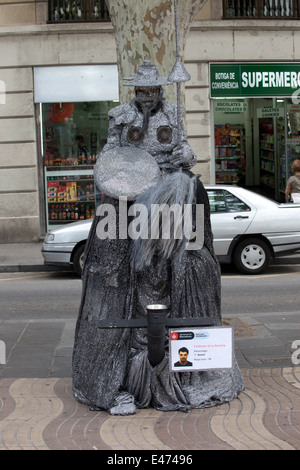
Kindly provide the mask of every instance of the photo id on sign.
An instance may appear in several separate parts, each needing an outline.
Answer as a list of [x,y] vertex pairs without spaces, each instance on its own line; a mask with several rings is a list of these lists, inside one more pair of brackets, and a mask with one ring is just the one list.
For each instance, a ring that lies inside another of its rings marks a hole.
[[192,371],[212,369],[224,369],[233,367],[233,327],[205,327],[207,328],[183,329],[175,329],[169,330],[170,369],[175,372],[184,371]]

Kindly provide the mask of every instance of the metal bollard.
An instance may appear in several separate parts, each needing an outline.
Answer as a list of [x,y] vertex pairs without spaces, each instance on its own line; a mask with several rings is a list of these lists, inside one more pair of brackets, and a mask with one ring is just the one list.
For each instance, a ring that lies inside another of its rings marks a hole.
[[150,363],[153,367],[161,362],[165,355],[165,347],[166,325],[166,316],[168,309],[167,305],[157,304],[156,304],[146,306],[148,327],[147,333],[148,339],[148,358]]

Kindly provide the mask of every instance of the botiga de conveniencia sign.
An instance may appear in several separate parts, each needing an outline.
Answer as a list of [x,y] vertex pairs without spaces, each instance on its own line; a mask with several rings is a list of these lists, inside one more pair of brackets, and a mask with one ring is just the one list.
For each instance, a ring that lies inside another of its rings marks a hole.
[[300,63],[215,63],[210,65],[210,92],[211,98],[256,97],[291,97],[300,94]]

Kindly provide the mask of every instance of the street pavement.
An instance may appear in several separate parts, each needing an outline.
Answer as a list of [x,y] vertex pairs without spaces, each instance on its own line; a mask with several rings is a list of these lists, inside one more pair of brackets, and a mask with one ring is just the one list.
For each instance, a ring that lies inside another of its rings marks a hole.
[[[0,340],[5,341],[6,351],[6,364],[0,365],[0,450],[47,450],[106,450],[117,454],[125,450],[134,455],[139,451],[149,450],[152,454],[202,450],[300,450],[300,366],[300,344],[299,311],[292,312],[257,313],[253,315],[228,314],[223,316],[224,325],[234,326],[235,354],[245,381],[245,390],[231,403],[210,408],[194,410],[187,413],[177,412],[160,412],[151,408],[137,411],[133,416],[112,416],[106,411],[90,411],[87,407],[76,402],[72,397],[71,362],[75,324],[75,319],[51,318],[12,320],[0,320]],[[40,243],[0,245],[0,282],[6,282],[8,273],[16,273],[17,277],[49,274],[53,269],[43,265]],[[300,264],[300,254],[281,259],[282,264]]]

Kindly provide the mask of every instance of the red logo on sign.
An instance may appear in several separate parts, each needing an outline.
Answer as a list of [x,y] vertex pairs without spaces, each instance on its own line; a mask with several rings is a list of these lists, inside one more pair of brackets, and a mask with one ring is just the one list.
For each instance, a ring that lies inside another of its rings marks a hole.
[[172,333],[171,334],[171,340],[177,340],[178,338],[178,334],[174,332]]

